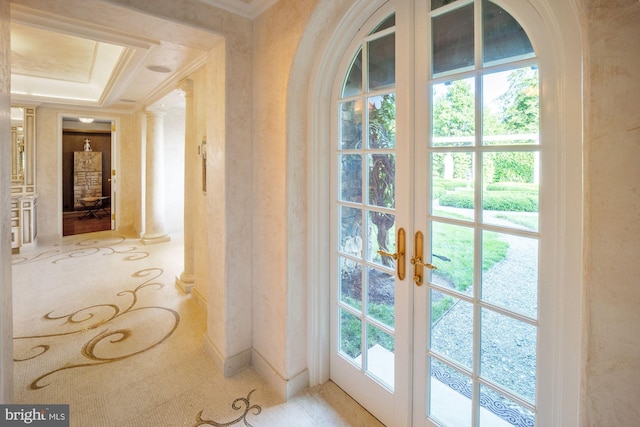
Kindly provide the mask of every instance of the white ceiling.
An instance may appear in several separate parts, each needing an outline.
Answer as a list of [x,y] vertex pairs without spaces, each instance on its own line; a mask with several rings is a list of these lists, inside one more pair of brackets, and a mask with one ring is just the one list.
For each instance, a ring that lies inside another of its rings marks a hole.
[[[206,52],[221,40],[212,33],[166,21],[109,3],[96,0],[15,0],[11,5],[11,40],[12,104],[56,105],[62,108],[125,112],[158,103],[177,86],[178,82],[205,62]],[[201,0],[200,1],[252,19],[278,0]]]

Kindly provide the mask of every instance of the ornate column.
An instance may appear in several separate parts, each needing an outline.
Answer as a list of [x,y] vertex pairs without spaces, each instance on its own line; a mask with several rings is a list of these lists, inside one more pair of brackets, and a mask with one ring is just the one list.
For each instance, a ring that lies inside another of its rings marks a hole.
[[170,241],[170,236],[166,233],[165,224],[165,182],[164,175],[165,171],[164,152],[164,113],[155,111],[146,111],[146,151],[145,162],[146,166],[145,183],[145,229],[141,240],[143,244],[153,244]]
[[176,278],[176,285],[186,293],[190,293],[194,285],[194,255],[195,247],[194,226],[196,219],[195,211],[196,211],[195,197],[196,179],[196,172],[199,171],[197,157],[197,144],[195,136],[195,114],[193,96],[193,81],[188,79],[183,81],[179,87],[185,94],[185,153],[184,160],[185,164],[184,173],[184,225],[183,229],[184,241],[184,269],[180,276]]

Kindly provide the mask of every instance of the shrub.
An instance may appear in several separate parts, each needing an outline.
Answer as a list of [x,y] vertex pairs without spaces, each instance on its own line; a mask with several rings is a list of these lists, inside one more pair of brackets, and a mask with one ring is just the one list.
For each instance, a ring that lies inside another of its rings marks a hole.
[[453,179],[433,178],[434,186],[437,186],[441,187],[448,191],[455,190],[459,188],[467,188],[468,181],[465,179]]
[[473,209],[474,205],[474,192],[469,190],[462,190],[460,191],[451,192],[439,198],[439,204],[442,206]]
[[[516,191],[505,190],[501,191],[485,191],[483,198],[483,206],[484,210],[501,211],[526,212],[538,212],[538,195],[537,191],[516,190]],[[474,192],[467,190],[458,190],[460,191],[451,192],[439,198],[439,202],[441,206],[472,209],[474,206]]]
[[538,197],[537,193],[531,193],[519,191],[490,191],[485,193],[483,200],[483,208],[486,210],[501,211],[524,212],[538,212]]
[[496,183],[489,184],[485,187],[487,191],[519,191],[535,193],[537,194],[539,186],[536,184],[523,183],[507,182],[498,182]]
[[434,185],[432,191],[433,192],[432,197],[434,199],[438,199],[444,195],[445,193],[446,195],[446,191],[445,187],[438,185]]

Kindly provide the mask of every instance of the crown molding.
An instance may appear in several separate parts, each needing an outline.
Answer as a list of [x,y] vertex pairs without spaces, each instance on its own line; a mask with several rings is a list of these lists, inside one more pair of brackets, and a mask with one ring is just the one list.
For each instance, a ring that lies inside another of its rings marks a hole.
[[198,0],[207,4],[250,19],[255,19],[274,4],[280,0],[252,0],[248,3],[238,0]]
[[147,50],[161,43],[157,40],[140,36],[135,36],[108,27],[84,22],[80,20],[51,14],[45,11],[30,9],[21,5],[11,4],[11,21],[45,30],[52,31],[105,43],[113,44],[127,47]]

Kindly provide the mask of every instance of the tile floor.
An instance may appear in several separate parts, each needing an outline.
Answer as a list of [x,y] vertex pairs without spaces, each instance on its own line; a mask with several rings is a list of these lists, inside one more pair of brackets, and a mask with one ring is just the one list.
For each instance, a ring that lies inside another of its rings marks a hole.
[[13,256],[15,386],[15,403],[36,404],[70,404],[70,425],[75,427],[212,426],[378,426],[382,425],[333,383],[313,388],[284,404],[250,367],[232,378],[224,378],[203,349],[205,316],[194,301],[175,287],[174,282],[182,267],[182,252],[180,236],[173,236],[170,243],[151,246],[143,246],[138,239],[111,232],[102,232],[66,237],[55,243],[24,250]]

